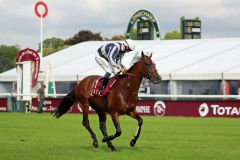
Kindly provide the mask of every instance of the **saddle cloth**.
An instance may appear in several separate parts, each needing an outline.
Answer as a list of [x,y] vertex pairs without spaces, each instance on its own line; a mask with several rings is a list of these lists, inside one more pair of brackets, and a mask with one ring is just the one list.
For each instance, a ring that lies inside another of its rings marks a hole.
[[102,83],[101,82],[103,78],[104,77],[99,77],[93,84],[92,90],[91,91],[91,95],[94,96],[102,96],[108,94],[110,90],[114,83],[115,83],[116,79],[115,77],[111,78],[105,88],[101,94],[100,90],[102,86]]

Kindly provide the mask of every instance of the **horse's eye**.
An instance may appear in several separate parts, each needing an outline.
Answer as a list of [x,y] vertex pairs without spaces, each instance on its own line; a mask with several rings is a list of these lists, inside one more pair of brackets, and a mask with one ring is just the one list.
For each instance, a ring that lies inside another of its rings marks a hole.
[[152,65],[151,64],[147,64],[146,66],[148,70],[151,69]]
[[146,63],[145,62],[146,66],[150,66],[152,64],[150,63]]

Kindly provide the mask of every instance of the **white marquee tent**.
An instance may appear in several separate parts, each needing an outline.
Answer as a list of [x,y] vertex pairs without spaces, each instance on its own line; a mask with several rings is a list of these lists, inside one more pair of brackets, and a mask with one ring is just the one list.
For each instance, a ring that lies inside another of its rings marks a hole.
[[[240,38],[219,38],[215,39],[182,40],[160,40],[136,41],[136,49],[133,53],[125,55],[123,62],[128,68],[134,55],[139,53],[143,50],[145,52],[153,52],[153,59],[157,66],[159,73],[163,76],[163,80],[221,80],[223,79],[240,80]],[[96,74],[100,76],[104,74],[103,70],[99,67],[95,61],[94,56],[98,47],[105,43],[105,41],[91,41],[87,42],[83,42],[65,49],[43,58],[43,62],[49,62],[52,64],[55,81],[76,81],[88,75]],[[16,81],[16,69],[12,69],[1,74],[0,75],[0,82],[7,81]]]

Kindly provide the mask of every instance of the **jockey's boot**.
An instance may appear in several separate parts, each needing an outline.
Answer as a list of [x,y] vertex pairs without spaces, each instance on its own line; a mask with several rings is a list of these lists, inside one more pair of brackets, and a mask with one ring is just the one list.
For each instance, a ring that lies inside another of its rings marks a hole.
[[100,90],[101,93],[103,93],[103,91],[107,85],[107,84],[109,80],[109,79],[104,77],[102,81],[102,86]]
[[107,72],[104,76],[102,82],[102,86],[100,90],[101,94],[105,88],[106,87],[109,80],[109,78],[111,74]]

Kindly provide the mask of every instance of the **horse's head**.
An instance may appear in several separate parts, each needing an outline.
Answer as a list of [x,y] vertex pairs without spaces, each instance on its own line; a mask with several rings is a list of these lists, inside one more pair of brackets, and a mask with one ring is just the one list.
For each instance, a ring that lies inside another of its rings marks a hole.
[[150,56],[148,56],[144,55],[143,51],[141,54],[141,60],[140,60],[142,64],[143,73],[143,77],[148,79],[154,83],[155,84],[160,83],[160,82],[162,78],[158,73],[156,67],[155,63],[152,61],[151,56],[152,58],[152,54],[151,52]]

